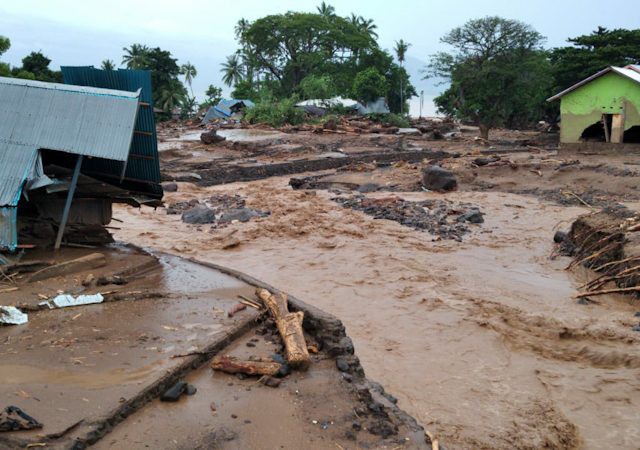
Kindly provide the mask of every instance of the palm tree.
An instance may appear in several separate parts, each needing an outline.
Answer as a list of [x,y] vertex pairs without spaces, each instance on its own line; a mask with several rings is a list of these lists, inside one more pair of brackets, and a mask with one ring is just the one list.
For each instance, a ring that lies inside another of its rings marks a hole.
[[234,30],[235,30],[235,34],[236,38],[240,41],[242,41],[242,37],[244,34],[249,28],[251,24],[247,19],[241,18],[237,23]]
[[220,71],[224,73],[223,77],[223,81],[226,85],[231,86],[243,80],[242,63],[241,63],[237,54],[233,54],[235,55],[228,56],[226,62],[222,64],[222,68]]
[[104,70],[115,70],[115,64],[113,61],[109,59],[106,59],[102,61],[101,65],[101,69]]
[[191,91],[192,97],[194,96],[193,94],[192,85],[193,77],[194,79],[197,75],[197,69],[189,62],[187,62],[187,63],[181,66],[181,73],[185,78],[185,82],[188,84]]
[[160,107],[165,111],[171,113],[176,106],[182,105],[185,103],[186,93],[184,86],[176,79],[174,79],[164,87],[160,94]]
[[371,38],[377,39],[378,35],[376,31],[377,27],[374,23],[373,19],[365,19],[361,17],[360,16],[360,21],[359,25],[362,31],[366,32]]
[[318,13],[326,18],[331,18],[335,16],[335,8],[331,5],[327,4],[324,0],[318,8],[317,6],[317,9]]
[[123,56],[122,64],[125,64],[127,68],[132,69],[140,69],[146,67],[148,62],[148,53],[149,49],[146,45],[136,44],[132,44],[129,48],[123,47],[123,51],[126,53]]
[[[406,42],[402,39],[396,42],[394,49],[397,58],[399,62],[401,67],[403,68],[403,64],[405,60],[406,53],[411,44]],[[401,114],[403,114],[404,105],[403,78],[404,74],[400,73],[400,102]]]

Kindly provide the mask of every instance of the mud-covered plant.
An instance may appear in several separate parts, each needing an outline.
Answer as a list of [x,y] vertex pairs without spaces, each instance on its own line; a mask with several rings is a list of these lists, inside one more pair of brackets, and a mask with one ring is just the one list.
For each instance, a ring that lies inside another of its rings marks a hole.
[[278,101],[273,100],[272,98],[267,97],[260,100],[255,107],[247,110],[244,117],[245,121],[252,124],[261,123],[267,124],[276,127],[280,127],[286,124],[295,125],[303,123],[304,119],[304,113],[300,108],[296,108],[295,105],[298,100],[298,97],[292,97]]

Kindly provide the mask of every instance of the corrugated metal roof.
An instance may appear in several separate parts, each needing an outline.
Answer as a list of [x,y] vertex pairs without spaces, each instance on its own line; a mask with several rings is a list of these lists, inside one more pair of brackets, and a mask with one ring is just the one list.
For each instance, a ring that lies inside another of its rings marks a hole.
[[135,126],[135,130],[126,167],[123,183],[119,183],[122,172],[121,164],[108,161],[94,160],[85,161],[83,165],[83,172],[130,190],[161,198],[163,193],[160,184],[160,172],[155,121],[153,109],[153,98],[150,72],[143,70],[130,70],[126,69],[110,70],[97,69],[92,66],[83,66],[73,67],[63,66],[61,69],[65,83],[83,86],[91,86],[135,92],[141,89],[140,98],[141,103]]
[[590,82],[610,72],[614,72],[626,77],[640,84],[640,73],[635,68],[633,69],[628,66],[624,68],[614,66],[610,66],[583,80],[570,87],[551,97],[546,100],[549,101],[553,101],[558,99],[569,93]]
[[35,164],[38,150],[31,146],[4,142],[0,142],[0,206],[17,206],[22,191],[22,187],[31,173]]
[[138,93],[25,80],[0,77],[0,143],[17,144],[36,149],[43,148],[120,161],[127,161],[138,108]]

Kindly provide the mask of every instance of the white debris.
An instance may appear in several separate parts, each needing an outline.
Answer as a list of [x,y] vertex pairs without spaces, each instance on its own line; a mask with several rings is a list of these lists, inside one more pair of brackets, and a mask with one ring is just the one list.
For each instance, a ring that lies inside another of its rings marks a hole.
[[105,298],[99,293],[95,294],[89,295],[81,295],[74,297],[68,294],[62,294],[57,296],[51,300],[40,303],[41,305],[45,305],[51,308],[63,308],[68,307],[102,303]]
[[28,315],[22,312],[16,308],[12,306],[0,306],[0,324],[16,325],[20,325],[24,324],[28,322]]

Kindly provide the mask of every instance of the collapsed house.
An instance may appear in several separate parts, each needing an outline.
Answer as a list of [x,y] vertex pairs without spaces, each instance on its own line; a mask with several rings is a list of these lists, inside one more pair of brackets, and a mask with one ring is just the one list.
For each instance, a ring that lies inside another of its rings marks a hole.
[[381,97],[374,101],[364,104],[352,99],[347,99],[340,97],[336,97],[328,99],[311,99],[298,102],[295,106],[303,110],[308,114],[314,116],[321,116],[325,115],[328,109],[335,107],[340,107],[355,114],[363,115],[374,114],[389,114],[390,112],[385,98]]
[[217,119],[226,120],[239,120],[242,116],[242,114],[245,109],[254,107],[255,105],[251,100],[245,99],[223,99],[217,104],[209,108],[202,121],[203,124],[207,124]]
[[150,73],[143,71],[104,71],[90,67],[62,67],[65,84],[52,83],[0,77],[0,249],[13,251],[20,246],[21,237],[27,237],[30,244],[36,241],[49,244],[55,240],[55,248],[60,247],[65,230],[78,233],[75,243],[91,243],[91,230],[97,233],[99,243],[111,238],[104,228],[111,220],[111,206],[113,202],[125,202],[133,205],[160,204],[162,194],[151,95]]
[[586,142],[611,144],[640,143],[640,65],[630,65],[623,68],[614,66],[608,67],[548,99],[548,101],[560,100],[561,120],[560,144],[573,144]]

